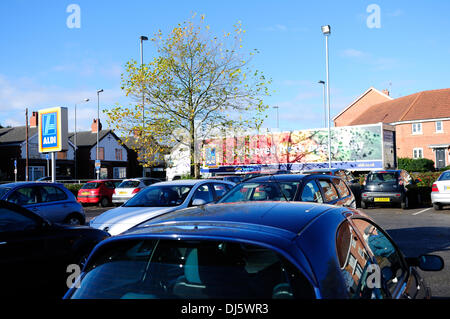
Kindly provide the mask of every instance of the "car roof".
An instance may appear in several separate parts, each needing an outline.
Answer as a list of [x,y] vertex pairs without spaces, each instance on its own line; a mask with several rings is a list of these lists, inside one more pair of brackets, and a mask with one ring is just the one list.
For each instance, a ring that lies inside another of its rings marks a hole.
[[192,233],[192,228],[186,227],[187,225],[205,226],[209,228],[209,233],[213,234],[215,229],[234,229],[231,233],[237,235],[238,232],[249,232],[257,236],[256,233],[277,235],[286,239],[291,240],[297,236],[303,229],[319,216],[331,210],[341,210],[343,208],[329,205],[306,202],[290,202],[268,201],[266,202],[248,202],[213,204],[179,210],[159,216],[144,223],[127,232],[126,235],[137,235],[150,234],[158,227],[158,233],[173,232],[175,227],[177,233]]
[[230,183],[226,181],[213,179],[184,179],[179,180],[165,181],[152,185],[187,185],[192,186],[201,183],[213,182],[217,183],[218,182],[233,185],[233,183]]
[[[306,174],[277,174],[273,175],[269,175],[257,176],[246,180],[242,183],[259,182],[266,182],[270,181],[283,182],[297,182],[302,180],[305,178],[310,178],[315,175],[313,173],[312,175]],[[325,175],[320,175],[321,178],[325,177],[329,177]]]
[[26,185],[36,186],[37,185],[42,185],[47,186],[52,185],[63,186],[63,184],[62,183],[54,182],[56,183],[47,182],[29,181],[28,182],[24,181],[22,182],[16,182],[12,183],[0,184],[0,187],[4,187],[13,188]]

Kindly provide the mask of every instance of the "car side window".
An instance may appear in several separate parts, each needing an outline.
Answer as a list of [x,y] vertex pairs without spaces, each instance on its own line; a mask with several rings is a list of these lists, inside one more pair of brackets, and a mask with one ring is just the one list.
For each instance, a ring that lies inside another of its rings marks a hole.
[[40,188],[41,192],[41,198],[42,202],[50,202],[66,200],[67,196],[63,191],[56,187],[52,186],[45,186]]
[[115,186],[112,182],[108,181],[106,183],[105,181],[105,185],[107,188],[114,189],[115,187]]
[[7,201],[21,206],[24,205],[37,204],[38,202],[38,193],[36,187],[23,187],[16,190],[8,197]]
[[344,171],[342,170],[338,170],[335,175],[345,180],[346,180],[346,175]]
[[330,202],[338,199],[339,197],[338,193],[336,189],[333,185],[330,180],[321,179],[320,181],[319,179],[320,186],[322,187],[325,198],[325,202]]
[[354,229],[346,219],[339,227],[336,236],[336,251],[342,276],[350,298],[359,299],[383,299],[387,296],[385,292],[382,288],[370,284],[370,278],[369,276],[371,268],[370,266],[374,264],[366,247],[359,237]]
[[353,223],[361,235],[362,235],[367,247],[369,248],[379,267],[381,274],[381,278],[385,286],[390,291],[391,295],[395,289],[403,280],[407,273],[407,269],[405,265],[401,254],[390,240],[379,227],[374,224],[363,219],[357,219],[353,219]]
[[216,196],[218,197],[222,197],[229,189],[227,184],[215,183],[213,185],[215,192]]
[[28,217],[18,213],[6,208],[0,208],[0,233],[5,232],[22,231],[36,226],[36,222],[32,219]]
[[311,202],[323,203],[323,199],[320,190],[318,186],[314,180],[312,180],[305,184],[305,185],[302,191],[302,193],[300,201]]
[[211,202],[214,200],[211,189],[209,184],[206,184],[199,186],[195,192],[192,200],[199,199],[205,200],[207,204],[208,203]]
[[339,193],[341,198],[346,197],[350,195],[350,193],[345,182],[341,179],[333,178],[332,180],[334,185],[335,185],[338,190]]

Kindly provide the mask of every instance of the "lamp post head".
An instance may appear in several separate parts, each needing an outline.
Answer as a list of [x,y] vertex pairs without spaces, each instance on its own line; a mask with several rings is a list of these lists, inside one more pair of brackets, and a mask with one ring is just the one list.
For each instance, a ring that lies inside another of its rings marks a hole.
[[103,89],[99,89],[101,90],[97,90],[97,94],[101,93],[102,91],[103,93]]
[[146,36],[140,36],[140,40],[143,41],[148,40],[148,37]]
[[89,98],[85,98],[84,101],[85,102],[89,102],[91,100]]
[[321,80],[317,82],[320,84],[325,84],[325,81]]
[[322,32],[325,36],[329,36],[327,35],[331,34],[331,29],[330,25],[326,25],[321,27]]

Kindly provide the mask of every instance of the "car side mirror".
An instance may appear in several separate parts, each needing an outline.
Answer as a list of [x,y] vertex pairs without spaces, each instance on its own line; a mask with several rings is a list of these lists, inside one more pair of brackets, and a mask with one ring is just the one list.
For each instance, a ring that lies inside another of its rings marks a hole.
[[201,199],[194,199],[192,203],[192,206],[199,206],[207,204],[207,202],[205,200]]
[[439,271],[443,269],[444,267],[444,262],[443,258],[437,255],[430,255],[426,254],[415,258],[406,258],[407,261],[410,266],[416,266],[420,269],[424,271]]

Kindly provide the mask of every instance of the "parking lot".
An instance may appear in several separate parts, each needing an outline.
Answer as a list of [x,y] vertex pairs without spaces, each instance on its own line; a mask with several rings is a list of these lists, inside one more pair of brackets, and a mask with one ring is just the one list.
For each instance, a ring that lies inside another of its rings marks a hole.
[[[450,282],[450,226],[450,209],[444,209],[438,212],[430,207],[423,207],[414,209],[404,210],[398,208],[380,207],[362,210],[370,216],[381,226],[388,231],[389,235],[394,239],[406,256],[416,256],[422,254],[436,254],[444,258],[445,264],[444,270],[437,272],[421,272],[431,289],[433,298],[450,298],[450,286],[446,283]],[[95,206],[85,207],[87,221],[107,210],[113,207],[103,208]]]

